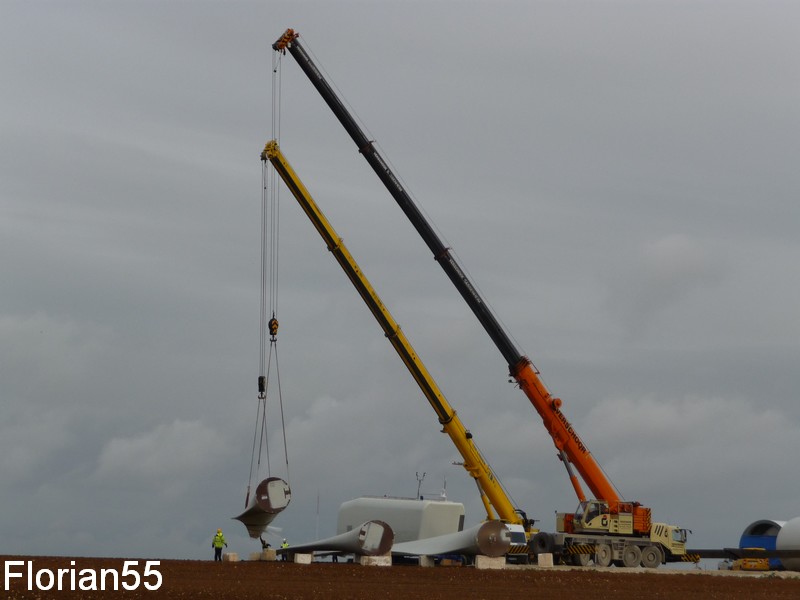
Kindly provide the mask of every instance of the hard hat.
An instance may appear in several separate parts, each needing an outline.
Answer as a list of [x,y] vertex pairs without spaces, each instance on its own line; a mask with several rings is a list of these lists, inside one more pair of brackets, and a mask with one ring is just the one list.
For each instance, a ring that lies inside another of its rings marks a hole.
[[223,530],[219,529],[218,528],[217,533],[222,533],[222,531]]
[[286,542],[287,541],[286,538],[283,538],[283,542]]

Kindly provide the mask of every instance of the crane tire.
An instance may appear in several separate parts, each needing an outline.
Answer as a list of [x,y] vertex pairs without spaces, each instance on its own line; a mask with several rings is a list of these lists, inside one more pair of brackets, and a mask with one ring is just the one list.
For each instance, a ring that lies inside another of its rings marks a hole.
[[643,548],[642,547],[641,558],[641,565],[646,568],[657,568],[662,562],[662,557],[661,552],[657,546],[648,546]]
[[638,567],[641,561],[642,557],[641,549],[637,546],[632,544],[628,544],[623,548],[622,559],[622,565],[627,568],[631,568]]
[[576,554],[571,557],[570,563],[575,566],[583,567],[588,566],[592,559],[592,556],[587,554]]
[[595,565],[601,567],[607,567],[611,565],[612,561],[612,550],[609,544],[597,544],[596,547],[594,558]]

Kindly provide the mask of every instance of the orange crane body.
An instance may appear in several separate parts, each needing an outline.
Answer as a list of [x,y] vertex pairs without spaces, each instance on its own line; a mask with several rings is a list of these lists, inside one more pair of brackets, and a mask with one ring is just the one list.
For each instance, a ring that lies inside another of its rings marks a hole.
[[[299,41],[299,35],[293,29],[288,29],[273,45],[274,51],[291,54],[353,140],[357,147],[432,252],[434,257],[478,319],[507,362],[509,373],[526,395],[540,416],[566,469],[580,504],[576,513],[557,513],[557,534],[548,539],[549,534],[542,532],[535,537],[544,540],[542,548],[551,546],[554,539],[565,555],[584,556],[576,564],[583,564],[589,547],[597,565],[606,566],[613,561],[625,566],[654,566],[661,562],[685,561],[690,558],[685,551],[686,530],[673,525],[651,522],[651,510],[639,503],[624,500],[561,410],[561,400],[550,394],[529,358],[520,353],[475,287],[414,202],[371,141],[365,135]],[[596,499],[587,501],[577,475],[587,484]]]

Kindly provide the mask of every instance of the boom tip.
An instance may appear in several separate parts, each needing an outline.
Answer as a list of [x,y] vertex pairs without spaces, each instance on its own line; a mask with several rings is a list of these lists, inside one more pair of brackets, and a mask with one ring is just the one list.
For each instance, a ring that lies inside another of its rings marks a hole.
[[300,35],[290,28],[289,27],[284,33],[271,47],[276,51],[285,52],[286,50],[297,37]]

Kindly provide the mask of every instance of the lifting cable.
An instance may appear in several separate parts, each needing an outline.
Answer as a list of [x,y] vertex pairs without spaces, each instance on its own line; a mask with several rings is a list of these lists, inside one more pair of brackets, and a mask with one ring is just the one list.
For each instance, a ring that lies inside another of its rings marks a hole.
[[[261,277],[260,298],[258,404],[245,506],[249,503],[250,493],[255,477],[257,485],[261,472],[262,460],[266,461],[266,473],[268,477],[272,475],[269,449],[267,407],[274,354],[274,367],[283,441],[286,481],[289,482],[289,466],[277,347],[278,320],[279,236],[279,179],[269,161],[262,161],[261,250]],[[272,75],[272,138],[277,140],[280,132],[280,52],[273,54]]]

